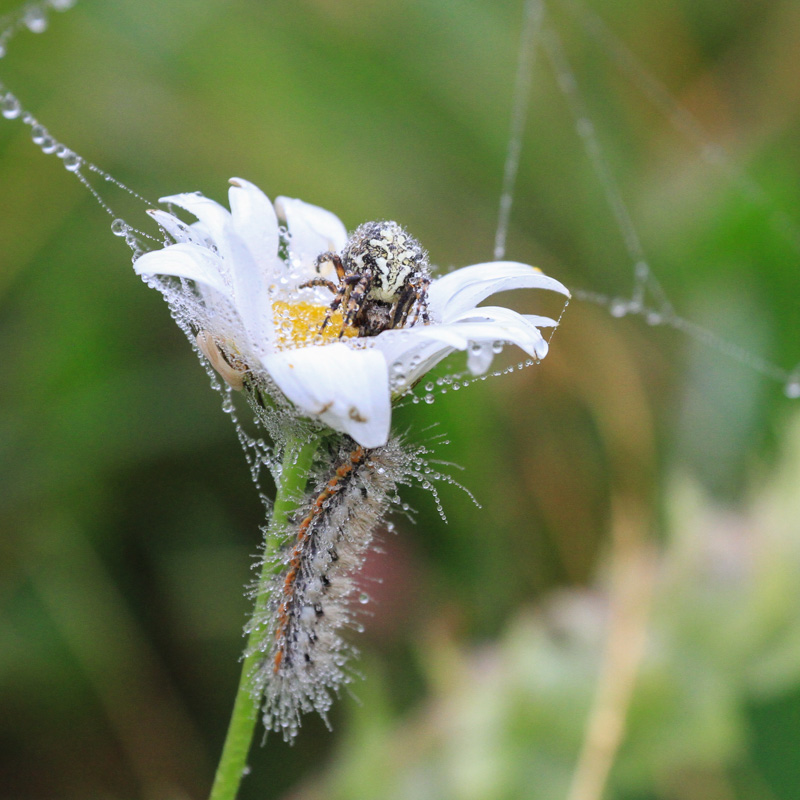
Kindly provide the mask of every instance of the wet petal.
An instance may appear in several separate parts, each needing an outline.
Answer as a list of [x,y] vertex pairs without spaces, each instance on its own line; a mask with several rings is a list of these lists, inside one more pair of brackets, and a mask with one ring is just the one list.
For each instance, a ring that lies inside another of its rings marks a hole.
[[515,262],[487,262],[458,269],[436,280],[431,284],[428,294],[429,307],[435,318],[443,322],[449,322],[463,311],[473,308],[485,298],[497,292],[523,288],[548,289],[569,296],[568,290],[559,282],[545,275],[535,267]]
[[244,240],[234,225],[231,213],[221,205],[199,193],[184,193],[162,198],[161,202],[177,205],[195,215],[208,232],[218,250],[231,285],[229,293],[248,334],[253,343],[264,343],[270,340],[272,331],[266,280]]
[[281,196],[275,199],[275,208],[278,214],[286,223],[291,236],[290,249],[292,256],[308,268],[312,267],[317,256],[326,251],[338,252],[342,250],[347,241],[347,231],[340,219],[330,211],[300,200]]
[[148,209],[147,212],[164,231],[178,243],[186,243],[195,244],[201,246],[206,246],[207,232],[197,228],[198,222],[192,225],[188,225],[175,216],[159,209]]
[[303,348],[275,353],[263,359],[264,366],[285,396],[305,414],[318,419],[333,429],[346,433],[361,445],[369,448],[384,445],[388,439],[391,417],[391,411],[386,360],[377,350],[353,350],[340,342],[328,346]]
[[207,248],[187,243],[180,243],[158,250],[145,253],[134,262],[134,271],[140,275],[154,275],[171,276],[188,279],[214,289],[230,299],[231,291],[223,276],[224,266],[221,259]]
[[397,383],[396,390],[412,384],[454,350],[468,351],[468,367],[473,374],[481,374],[489,368],[493,359],[492,345],[498,341],[516,344],[533,358],[544,358],[549,347],[536,326],[552,326],[556,323],[549,318],[534,316],[528,317],[503,307],[484,307],[461,312],[453,323],[419,326],[402,331],[387,331],[376,338],[375,345],[383,354]]
[[274,271],[283,265],[278,259],[279,237],[277,216],[271,203],[265,194],[253,184],[240,178],[231,178],[229,196],[234,228],[249,250],[252,257],[260,269],[264,280],[269,282]]

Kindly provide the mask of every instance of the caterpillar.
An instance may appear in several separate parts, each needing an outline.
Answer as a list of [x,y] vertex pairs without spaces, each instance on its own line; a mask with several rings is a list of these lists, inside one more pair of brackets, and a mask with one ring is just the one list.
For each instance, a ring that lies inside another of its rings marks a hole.
[[404,476],[407,456],[397,439],[376,449],[365,449],[347,437],[292,519],[285,533],[285,543],[276,557],[276,573],[266,588],[271,597],[266,613],[252,622],[263,632],[257,649],[264,654],[252,679],[253,690],[261,697],[265,730],[279,732],[290,742],[298,732],[301,715],[314,709],[325,719],[338,690],[353,679],[347,665],[355,650],[342,635],[356,624],[357,611],[355,574],[360,570],[376,529],[396,495],[396,485]]

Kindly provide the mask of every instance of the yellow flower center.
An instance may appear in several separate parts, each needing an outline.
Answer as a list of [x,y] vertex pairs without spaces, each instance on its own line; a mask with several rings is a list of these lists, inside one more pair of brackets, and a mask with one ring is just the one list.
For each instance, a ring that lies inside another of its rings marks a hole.
[[339,339],[341,332],[344,337],[354,337],[358,335],[357,329],[349,325],[345,326],[343,316],[340,311],[333,312],[327,325],[320,330],[330,307],[303,301],[291,303],[275,300],[273,306],[276,339],[275,346],[277,350],[293,349],[314,344],[330,343]]

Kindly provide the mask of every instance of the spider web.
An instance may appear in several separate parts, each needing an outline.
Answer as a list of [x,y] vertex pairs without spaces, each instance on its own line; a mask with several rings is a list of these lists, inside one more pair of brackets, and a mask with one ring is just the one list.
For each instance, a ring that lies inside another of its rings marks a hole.
[[[651,326],[667,326],[721,353],[769,380],[781,383],[788,398],[800,398],[800,366],[790,370],[762,357],[679,314],[654,273],[643,242],[605,152],[582,88],[552,17],[557,4],[597,48],[598,52],[696,149],[699,158],[726,179],[749,202],[762,209],[770,225],[800,254],[800,226],[784,211],[776,206],[770,195],[735,163],[686,107],[682,106],[599,16],[580,0],[526,0],[525,5],[493,254],[497,261],[505,255],[534,77],[538,61],[543,61],[573,120],[576,134],[600,186],[631,265],[631,289],[627,295],[612,295],[585,288],[572,289],[575,299],[605,307],[613,317],[640,316]],[[106,187],[114,185],[151,209],[154,204],[55,138],[0,81],[0,112],[8,120],[19,120],[30,128],[31,139],[45,155],[55,155],[112,219],[111,232],[125,240],[135,259],[148,249],[168,243],[134,227],[119,216],[106,198]],[[41,0],[24,4],[17,10],[0,18],[0,58],[6,55],[10,40],[21,31],[40,33],[48,28],[50,12],[70,9],[77,0]],[[467,385],[472,380],[461,374],[437,379],[438,392]],[[425,402],[432,402],[433,384],[426,384]],[[517,370],[534,364],[530,359],[516,365]],[[495,376],[514,371],[514,366],[490,374]]]
[[[652,269],[640,236],[601,143],[578,80],[565,52],[561,37],[551,22],[549,5],[542,0],[526,0],[509,135],[494,247],[494,259],[504,258],[531,92],[532,75],[537,51],[542,51],[551,76],[562,95],[574,122],[576,133],[600,185],[632,266],[632,289],[628,296],[613,296],[582,288],[572,289],[575,299],[604,306],[613,317],[642,316],[651,326],[668,326],[720,352],[768,379],[783,384],[786,397],[800,398],[800,367],[789,370],[761,357],[678,314]],[[764,189],[736,165],[722,146],[715,142],[689,110],[681,105],[598,15],[578,0],[555,0],[576,22],[601,53],[668,121],[695,149],[701,160],[719,172],[743,196],[763,210],[770,225],[800,254],[800,226],[776,205]]]

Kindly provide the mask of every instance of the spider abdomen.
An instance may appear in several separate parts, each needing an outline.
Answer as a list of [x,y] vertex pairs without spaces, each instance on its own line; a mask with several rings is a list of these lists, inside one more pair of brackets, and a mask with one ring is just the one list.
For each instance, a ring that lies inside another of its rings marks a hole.
[[425,324],[429,323],[427,293],[431,280],[427,254],[418,241],[393,220],[364,223],[352,234],[340,254],[327,251],[316,258],[317,270],[326,261],[335,267],[338,284],[324,278],[316,278],[306,282],[302,287],[325,286],[335,295],[321,327],[323,331],[331,318],[331,314],[341,307],[344,321],[340,337],[344,334],[345,326],[355,328],[360,336],[375,336],[387,330],[416,324],[419,319]]
[[367,297],[391,304],[401,297],[410,280],[419,276],[428,276],[429,268],[427,255],[420,243],[395,222],[391,221],[367,222],[355,231],[342,252],[342,262],[346,271],[361,275],[371,272],[371,282]]

